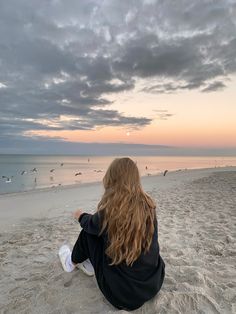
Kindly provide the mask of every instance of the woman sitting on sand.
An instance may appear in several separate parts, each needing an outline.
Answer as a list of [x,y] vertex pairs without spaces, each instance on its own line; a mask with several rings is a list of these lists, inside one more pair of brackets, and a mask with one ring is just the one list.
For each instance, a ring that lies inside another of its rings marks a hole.
[[80,233],[78,239],[75,244],[72,253],[68,246],[64,245],[59,249],[59,254],[62,265],[65,271],[70,272],[74,270],[76,266],[82,269],[87,275],[91,275],[95,274],[99,288],[110,303],[118,309],[130,310],[134,310],[140,307],[148,300],[154,297],[161,288],[165,274],[165,265],[159,253],[158,236],[156,214],[154,201],[142,190],[138,168],[135,163],[129,158],[118,158],[113,161],[109,167],[104,177],[103,182],[105,191],[100,202],[99,201],[97,212],[93,215],[77,210],[74,215],[83,229]]

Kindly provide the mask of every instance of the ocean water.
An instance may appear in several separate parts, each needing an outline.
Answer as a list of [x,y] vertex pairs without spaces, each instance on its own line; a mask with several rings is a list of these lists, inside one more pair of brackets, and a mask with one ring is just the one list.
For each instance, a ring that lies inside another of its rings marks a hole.
[[[91,182],[101,181],[110,163],[116,157],[112,156],[103,157],[99,156],[73,156],[51,155],[0,155],[0,194],[11,193],[32,190],[43,188],[52,188],[79,183],[81,184]],[[161,173],[167,169],[170,170],[202,168],[228,166],[236,166],[236,157],[218,157],[180,156],[130,156],[137,164],[141,176],[149,175],[153,175]]]

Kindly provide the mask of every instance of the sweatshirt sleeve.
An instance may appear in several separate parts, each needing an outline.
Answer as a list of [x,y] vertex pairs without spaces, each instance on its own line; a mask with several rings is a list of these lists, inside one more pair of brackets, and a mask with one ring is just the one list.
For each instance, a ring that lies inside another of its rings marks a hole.
[[98,236],[101,229],[102,223],[101,218],[101,214],[100,212],[96,212],[94,215],[86,213],[81,214],[81,215],[78,221],[79,221],[80,225],[84,230],[86,232],[89,234]]

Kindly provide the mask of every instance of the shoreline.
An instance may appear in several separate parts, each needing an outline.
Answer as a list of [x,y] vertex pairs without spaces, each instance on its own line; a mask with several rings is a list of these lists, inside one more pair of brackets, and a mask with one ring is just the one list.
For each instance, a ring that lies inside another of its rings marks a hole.
[[[57,188],[47,188],[40,190],[34,190],[0,195],[0,229],[6,231],[19,225],[29,218],[35,219],[44,217],[55,217],[62,214],[70,215],[78,208],[88,212],[92,212],[96,211],[97,205],[103,193],[103,186],[101,181],[97,182],[80,184],[75,184],[68,186],[61,186]],[[168,171],[165,177],[161,174],[153,176],[144,176],[140,178],[144,189],[147,193],[151,193],[154,188],[163,191],[167,190],[175,186],[177,187],[183,184],[200,178],[209,176],[212,172],[232,171],[236,171],[236,166],[228,166],[230,167],[206,168]]]
[[[102,183],[102,181],[91,181],[93,182],[76,183],[64,185],[60,185],[40,188],[23,191],[12,192],[0,193],[0,200],[2,197],[9,196],[13,196],[23,194],[28,194],[42,192],[54,191],[67,189],[76,188],[84,186],[96,185]],[[226,171],[230,171],[233,167],[236,171],[236,166],[230,166],[219,166],[215,167],[199,168],[185,168],[173,170],[168,170],[168,174],[177,172],[196,171],[202,171],[206,170],[206,171],[218,169],[218,170],[215,171],[220,171],[219,169],[226,169]],[[140,176],[141,180],[151,177],[158,177],[163,176],[163,172],[159,172],[161,173],[153,174],[149,174],[142,176]]]

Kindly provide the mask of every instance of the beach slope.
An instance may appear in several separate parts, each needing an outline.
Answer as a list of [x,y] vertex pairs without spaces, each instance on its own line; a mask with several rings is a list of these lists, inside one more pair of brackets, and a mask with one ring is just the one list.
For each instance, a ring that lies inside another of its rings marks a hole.
[[[157,201],[157,214],[159,226],[159,242],[162,256],[166,264],[166,277],[161,292],[155,298],[133,313],[229,313],[236,313],[236,274],[235,265],[236,251],[235,247],[236,237],[236,167],[178,171],[168,172],[166,176],[147,177],[142,179],[144,188]],[[108,303],[100,292],[94,278],[86,277],[79,269],[71,273],[63,272],[57,254],[59,246],[65,242],[72,246],[80,231],[80,227],[72,218],[72,212],[79,207],[88,212],[94,212],[102,192],[102,185],[97,183],[80,186],[0,196],[0,268],[0,305],[1,313],[113,313],[120,313]]]

